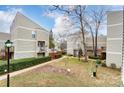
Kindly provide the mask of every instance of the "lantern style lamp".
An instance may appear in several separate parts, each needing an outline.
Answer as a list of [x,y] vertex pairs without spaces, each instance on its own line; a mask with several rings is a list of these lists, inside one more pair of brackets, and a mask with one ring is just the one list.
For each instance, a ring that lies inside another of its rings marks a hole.
[[12,47],[12,42],[9,40],[8,39],[5,43],[5,46],[8,48]]
[[5,47],[7,48],[7,53],[8,51],[7,55],[8,53],[7,60],[7,87],[9,87],[10,83],[10,78],[9,74],[10,70],[9,71],[10,63],[10,49],[12,46],[12,42],[9,40],[8,39],[5,43]]

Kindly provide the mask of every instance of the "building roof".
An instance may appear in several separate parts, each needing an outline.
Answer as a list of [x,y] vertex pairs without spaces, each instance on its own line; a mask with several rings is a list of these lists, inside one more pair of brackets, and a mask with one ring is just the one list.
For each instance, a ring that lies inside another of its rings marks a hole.
[[47,31],[48,33],[48,31],[38,24],[27,17],[21,13],[19,12],[18,11],[13,21],[14,23],[15,21],[17,25],[26,27],[34,29],[39,29],[45,31]]
[[0,32],[0,40],[6,40],[10,39],[10,34],[8,33]]
[[[83,33],[80,31],[76,31],[76,32],[69,34],[69,36],[81,35]],[[85,35],[88,35],[90,33],[86,31],[85,30]]]

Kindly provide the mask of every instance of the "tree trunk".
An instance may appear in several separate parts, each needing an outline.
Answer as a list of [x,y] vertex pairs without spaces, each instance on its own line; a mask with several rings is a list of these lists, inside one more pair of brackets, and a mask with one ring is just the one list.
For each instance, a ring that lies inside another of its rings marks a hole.
[[[84,51],[85,57],[85,62],[87,62],[87,52],[85,40],[84,32],[83,25],[81,25],[81,29],[83,40]],[[82,24],[82,23],[81,22],[81,24]]]
[[92,39],[92,43],[93,47],[92,45],[93,52],[94,57],[95,56],[95,52],[94,41],[94,37],[92,29],[90,27]]
[[93,48],[92,46],[93,50],[93,55],[95,55],[95,51],[94,42],[94,37],[92,33],[92,42]]
[[81,30],[82,32],[83,41],[84,51],[85,60],[87,63],[87,52],[85,40],[84,33],[83,29]]
[[94,56],[97,57],[97,40],[98,34],[98,30],[96,29],[95,42],[95,47]]
[[87,53],[86,44],[84,42],[84,46],[85,58],[85,62],[89,61],[87,59]]

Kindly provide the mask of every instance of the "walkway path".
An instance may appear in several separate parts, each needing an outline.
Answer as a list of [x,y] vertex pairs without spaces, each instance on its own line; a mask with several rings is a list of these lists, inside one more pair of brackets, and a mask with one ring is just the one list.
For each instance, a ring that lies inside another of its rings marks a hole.
[[[63,59],[63,57],[61,58],[49,61],[45,63],[42,63],[38,65],[24,69],[18,71],[12,72],[10,73],[10,77],[16,76],[17,75],[31,70],[45,65],[49,64],[53,62],[58,62]],[[0,75],[0,80],[3,80],[7,78],[7,75],[2,75],[1,77]]]

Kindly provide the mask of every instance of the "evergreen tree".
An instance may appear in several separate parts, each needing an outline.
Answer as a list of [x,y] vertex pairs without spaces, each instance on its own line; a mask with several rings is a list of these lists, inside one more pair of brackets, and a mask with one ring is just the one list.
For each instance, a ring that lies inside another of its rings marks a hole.
[[50,32],[49,39],[49,47],[50,49],[54,49],[55,47],[53,35],[52,29]]

